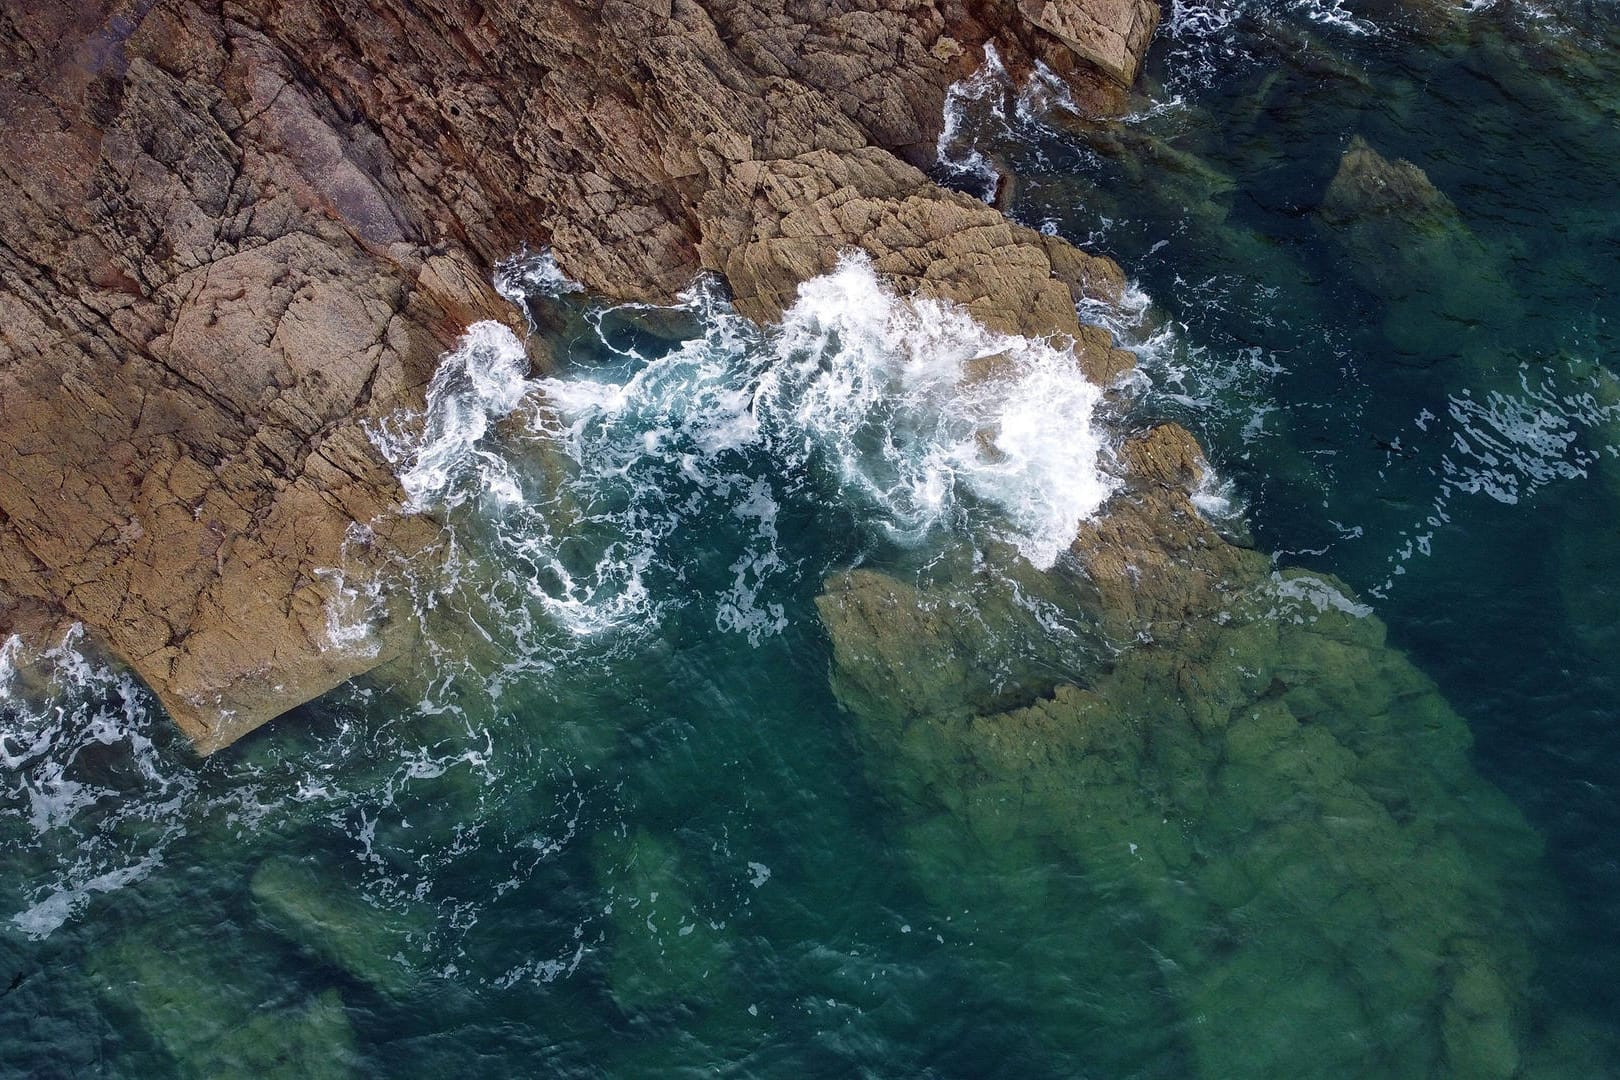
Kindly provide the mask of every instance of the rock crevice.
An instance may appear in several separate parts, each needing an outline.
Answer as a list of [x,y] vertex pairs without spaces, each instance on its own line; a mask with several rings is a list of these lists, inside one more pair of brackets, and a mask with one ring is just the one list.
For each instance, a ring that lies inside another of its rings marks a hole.
[[[325,611],[334,587],[319,571],[340,564],[352,524],[379,524],[373,551],[417,548],[433,523],[386,512],[400,502],[396,480],[364,436],[365,421],[418,401],[436,359],[470,321],[509,317],[482,269],[525,246],[549,245],[568,274],[609,297],[666,300],[704,270],[724,274],[746,315],[777,316],[801,280],[830,268],[842,249],[864,247],[901,286],[956,301],[996,328],[1074,335],[1087,370],[1103,378],[1129,360],[1075,323],[1074,297],[1116,293],[1118,270],[927,181],[947,86],[971,70],[989,41],[1015,72],[1041,63],[1069,80],[1082,107],[1103,111],[1119,104],[1158,14],[1150,0],[1050,0],[1033,14],[1010,2],[713,0],[483,3],[479,0],[103,0],[75,5],[4,0],[0,105],[0,630],[36,625],[43,610],[81,623],[138,673],[202,750],[211,750],[375,663],[387,644],[354,655],[325,646]],[[363,549],[345,562],[354,574],[374,569]]]

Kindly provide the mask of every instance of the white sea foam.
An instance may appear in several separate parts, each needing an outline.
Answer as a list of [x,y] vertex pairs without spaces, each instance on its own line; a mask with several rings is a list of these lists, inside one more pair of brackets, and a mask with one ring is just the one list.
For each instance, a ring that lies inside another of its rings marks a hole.
[[1113,487],[1100,464],[1104,442],[1092,419],[1102,391],[1082,376],[1073,353],[1066,345],[988,331],[960,308],[928,299],[903,299],[879,281],[868,259],[850,255],[831,273],[805,283],[772,340],[776,358],[760,382],[756,408],[777,430],[806,437],[829,461],[847,492],[878,510],[884,527],[896,538],[915,543],[947,521],[964,523],[965,497],[997,507],[999,520],[986,523],[1039,567],[1048,567],[1069,544],[1080,522],[1097,511]]
[[[1092,420],[1102,392],[1084,378],[1068,345],[990,332],[954,305],[896,295],[862,256],[850,256],[829,274],[806,283],[778,326],[762,330],[738,316],[712,284],[699,284],[680,301],[688,332],[681,340],[609,339],[604,324],[649,312],[633,305],[597,310],[592,318],[608,363],[575,362],[562,375],[529,381],[520,374],[521,345],[501,328],[470,334],[435,374],[418,443],[410,443],[411,423],[400,420],[380,441],[400,465],[411,508],[452,507],[483,494],[476,522],[507,572],[483,591],[501,609],[502,632],[527,634],[534,615],[577,636],[655,625],[672,604],[712,603],[716,626],[759,642],[787,625],[780,590],[799,571],[779,553],[778,515],[806,484],[832,482],[840,502],[878,534],[904,546],[924,543],[940,529],[954,529],[1009,542],[1037,566],[1050,566],[1112,489],[1100,461],[1104,443]],[[686,575],[681,537],[718,513],[734,520],[729,586],[701,599],[671,585]],[[489,421],[509,411],[517,414],[499,435]]]
[[[1372,597],[1385,598],[1412,559],[1432,555],[1440,532],[1455,520],[1455,502],[1475,496],[1510,505],[1526,502],[1550,485],[1599,475],[1608,484],[1607,462],[1620,457],[1620,382],[1600,364],[1573,360],[1501,373],[1492,385],[1452,392],[1434,411],[1424,409],[1387,445],[1392,468],[1421,469],[1435,478],[1429,503],[1406,527],[1368,525],[1329,518],[1338,544],[1393,538],[1388,578],[1365,587]],[[1082,319],[1109,330],[1118,345],[1135,351],[1139,359],[1139,390],[1148,407],[1167,404],[1228,428],[1228,441],[1247,444],[1275,437],[1283,406],[1274,400],[1272,383],[1287,373],[1286,358],[1254,346],[1215,348],[1195,345],[1187,329],[1155,315],[1144,294],[1132,287],[1120,307],[1082,304]],[[1244,506],[1233,484],[1211,471],[1192,498],[1207,521],[1241,534]],[[1322,507],[1337,515],[1346,513],[1345,493],[1337,489],[1329,457],[1319,453]],[[1363,405],[1352,393],[1314,408],[1331,410],[1339,422],[1355,422]],[[1187,284],[1188,297],[1210,296],[1212,305],[1232,302],[1207,281]],[[1329,546],[1294,554],[1325,555]]]
[[[33,882],[27,906],[10,919],[19,931],[35,939],[47,936],[84,908],[93,896],[141,880],[161,862],[163,850],[184,831],[177,811],[196,786],[195,776],[161,759],[148,733],[155,714],[147,697],[127,673],[99,663],[80,652],[83,628],[75,625],[58,644],[33,652],[15,636],[0,646],[0,806],[9,841],[1,858],[7,873]],[[109,775],[136,786],[134,792],[110,785]],[[26,688],[20,684],[24,665],[33,680]]]
[[[1236,356],[1213,356],[1210,350],[1191,346],[1186,326],[1172,322],[1154,309],[1150,296],[1135,282],[1128,282],[1119,305],[1084,301],[1079,308],[1082,321],[1108,330],[1116,346],[1133,352],[1139,361],[1131,376],[1140,398],[1155,404],[1167,402],[1192,413],[1210,416],[1239,390],[1246,419],[1239,434],[1245,443],[1261,437],[1267,416],[1274,408],[1265,398],[1269,380],[1284,372],[1273,356],[1253,347],[1237,350]],[[1206,461],[1197,487],[1190,494],[1190,501],[1204,519],[1229,535],[1245,536],[1247,507],[1236,484]]]
[[1189,500],[1206,521],[1218,524],[1240,523],[1243,515],[1243,506],[1234,483],[1228,478],[1221,477],[1213,468],[1206,465],[1196,488],[1190,493]]
[[1523,396],[1512,396],[1493,390],[1477,397],[1468,391],[1449,396],[1448,413],[1453,423],[1451,451],[1441,461],[1447,487],[1466,494],[1484,494],[1497,501],[1512,504],[1553,480],[1582,478],[1597,454],[1578,445],[1580,417],[1543,387],[1534,392],[1526,383]]
[[752,524],[751,543],[728,568],[734,576],[731,587],[720,597],[715,625],[724,632],[742,633],[756,646],[765,637],[781,632],[787,625],[784,605],[779,602],[761,601],[761,595],[772,578],[785,568],[777,546],[779,538],[776,525],[780,508],[767,482],[761,478],[755,480],[746,497],[733,507],[733,514],[742,524]]
[[1163,348],[1174,337],[1169,324],[1154,317],[1151,298],[1136,281],[1127,281],[1117,303],[1086,297],[1078,305],[1077,312],[1082,322],[1107,329],[1117,346],[1130,349],[1138,354]]
[[994,202],[1001,184],[1002,170],[984,147],[997,144],[1029,147],[1052,132],[1047,119],[1055,111],[1083,115],[1067,83],[1039,60],[1021,86],[1014,83],[993,43],[985,44],[982,64],[968,77],[948,86],[943,108],[941,132],[936,143],[936,161],[943,170],[987,202]]
[[976,140],[968,137],[969,131],[983,125],[988,117],[1004,128],[1007,123],[1007,104],[1011,94],[1010,79],[993,43],[985,43],[983,63],[967,78],[956,82],[947,88],[943,109],[943,126],[936,145],[937,162],[949,173],[975,186],[981,198],[988,203],[994,200],[1000,183],[1000,172],[978,148]]
[[[78,919],[97,916],[97,899],[164,872],[180,839],[193,854],[286,828],[336,830],[351,838],[369,893],[388,902],[430,907],[441,917],[433,939],[410,946],[428,952],[466,932],[489,897],[473,889],[457,891],[466,879],[454,872],[476,842],[493,843],[473,815],[444,830],[411,822],[446,784],[464,790],[496,779],[498,734],[466,715],[463,735],[454,723],[412,726],[422,719],[396,707],[338,719],[334,731],[314,739],[270,744],[199,763],[167,727],[160,708],[126,671],[95,658],[77,629],[45,648],[15,637],[0,639],[0,875],[9,885],[0,917],[12,933],[40,940]],[[578,798],[570,804],[566,780],[554,818],[563,844],[577,832]],[[525,878],[547,853],[515,851],[512,882]],[[423,712],[454,712],[446,694]],[[351,688],[356,700],[370,692]]]
[[1275,613],[1297,623],[1305,622],[1313,614],[1321,614],[1333,609],[1360,619],[1372,614],[1372,607],[1353,600],[1328,579],[1309,574],[1298,574],[1285,577],[1281,572],[1274,572],[1271,577],[1271,583],[1275,596],[1285,602],[1285,609]]
[[555,298],[570,293],[582,291],[582,285],[564,275],[550,250],[544,250],[536,254],[520,254],[497,265],[493,280],[497,292],[520,309],[524,308],[529,298],[539,296]]
[[[550,618],[577,635],[652,625],[678,596],[654,596],[649,578],[681,557],[668,547],[687,521],[713,502],[740,507],[766,505],[771,493],[759,491],[737,454],[758,439],[757,426],[749,410],[753,328],[728,308],[712,285],[705,282],[682,298],[681,307],[692,316],[696,334],[660,355],[645,355],[634,347],[613,349],[626,363],[606,369],[581,368],[566,376],[541,380],[527,408],[529,435],[562,466],[552,473],[552,489],[539,491],[520,511],[494,526],[506,551],[534,571],[528,594]],[[730,599],[734,607],[747,601],[741,594]]]
[[[441,360],[426,393],[426,410],[420,440],[412,445],[383,427],[373,433],[379,447],[397,463],[408,454],[410,463],[398,474],[407,496],[406,512],[419,512],[437,501],[451,507],[480,491],[500,502],[513,502],[522,497],[514,476],[502,458],[480,447],[493,421],[510,413],[529,390],[527,353],[522,342],[506,325],[493,321],[473,323],[454,350]],[[473,487],[454,484],[459,472],[471,469],[479,480]]]
[[1169,36],[1176,38],[1188,37],[1213,38],[1226,35],[1246,6],[1239,0],[1212,0],[1202,3],[1195,0],[1173,0],[1163,24],[1163,30]]
[[372,526],[351,522],[346,531],[340,566],[316,568],[313,574],[330,584],[330,594],[324,606],[327,646],[354,655],[374,657],[379,653],[381,642],[374,634],[374,623],[384,604],[384,581],[374,572],[365,573],[356,581],[348,572],[349,553],[356,548],[369,547],[376,538]]
[[1380,33],[1379,27],[1370,20],[1358,17],[1344,7],[1343,0],[1294,0],[1290,8],[1315,23],[1356,36],[1371,36]]
[[1327,33],[1369,38],[1381,34],[1381,28],[1371,20],[1352,13],[1342,0],[1172,0],[1158,33],[1169,45],[1165,62],[1171,99],[1194,89],[1211,87],[1266,60],[1272,54],[1265,48],[1252,48],[1257,38],[1276,37],[1289,41],[1296,41],[1302,20]]
[[1605,483],[1612,483],[1612,462],[1620,453],[1620,381],[1601,365],[1571,359],[1568,363],[1535,368],[1521,366],[1509,383],[1450,394],[1440,414],[1424,409],[1412,421],[1411,430],[1390,442],[1390,454],[1437,462],[1430,467],[1439,479],[1431,503],[1419,519],[1403,530],[1389,559],[1390,576],[1371,593],[1386,596],[1411,559],[1432,554],[1437,533],[1455,519],[1454,503],[1461,497],[1480,496],[1511,506],[1531,500],[1549,485],[1597,476]]
[[[14,699],[16,692],[13,685],[18,676],[18,665],[24,649],[22,639],[17,634],[11,634],[4,642],[0,642],[0,704],[6,703]],[[4,746],[0,746],[1,753]]]
[[94,895],[114,891],[144,879],[162,862],[161,857],[154,851],[130,864],[84,878],[75,884],[51,886],[44,890],[44,896],[31,906],[13,916],[12,922],[24,935],[37,940],[47,937],[80,912]]

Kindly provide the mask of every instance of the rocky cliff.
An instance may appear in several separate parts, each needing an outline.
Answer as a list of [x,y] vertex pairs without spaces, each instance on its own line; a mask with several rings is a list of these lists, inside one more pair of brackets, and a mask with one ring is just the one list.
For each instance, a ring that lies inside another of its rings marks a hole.
[[899,285],[958,301],[996,328],[1079,335],[1080,362],[1101,378],[1129,360],[1077,326],[1074,299],[1119,288],[1116,268],[1009,222],[980,202],[934,187],[915,166],[932,158],[946,86],[972,69],[992,40],[1014,71],[1042,62],[1069,81],[1081,106],[1104,111],[1120,102],[1158,17],[1151,0],[757,0],[559,2],[182,0],[33,4],[4,0],[0,20],[0,630],[78,619],[143,678],[201,750],[210,751],[376,662],[389,641],[361,655],[328,647],[331,565],[365,573],[367,551],[410,549],[434,527],[423,518],[391,516],[399,490],[364,434],[365,421],[418,398],[437,356],[469,321],[502,315],[487,278],[490,264],[524,246],[549,245],[568,274],[609,296],[665,299],[703,268],[723,273],[745,314],[769,319],[844,247],[863,246]]

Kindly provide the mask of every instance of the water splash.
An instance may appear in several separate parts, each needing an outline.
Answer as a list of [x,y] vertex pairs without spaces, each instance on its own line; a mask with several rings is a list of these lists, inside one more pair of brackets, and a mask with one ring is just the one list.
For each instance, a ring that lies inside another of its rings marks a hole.
[[[527,354],[523,344],[508,326],[492,321],[473,323],[452,352],[443,357],[430,382],[420,436],[414,439],[399,432],[400,416],[373,431],[373,440],[389,461],[402,468],[398,476],[407,496],[405,512],[419,512],[436,503],[454,507],[478,490],[502,502],[514,502],[521,498],[516,479],[501,458],[478,449],[494,422],[514,410],[529,389]],[[479,481],[474,487],[455,483],[460,471],[475,470]]]
[[[1036,566],[1050,566],[1113,488],[1102,466],[1103,438],[1091,421],[1102,392],[1084,378],[1068,345],[989,332],[954,305],[896,295],[862,256],[849,256],[828,274],[806,283],[778,326],[761,329],[736,314],[712,282],[699,283],[673,308],[622,305],[594,306],[583,322],[594,330],[559,376],[523,379],[520,343],[493,325],[467,337],[436,372],[423,421],[397,420],[380,442],[398,465],[414,509],[469,507],[451,526],[470,533],[463,547],[492,548],[497,557],[477,587],[509,637],[517,627],[526,656],[551,624],[575,640],[651,630],[674,607],[708,603],[716,626],[758,642],[786,628],[780,591],[801,572],[779,553],[777,523],[782,507],[830,486],[877,539],[913,548],[952,528],[1012,544]],[[729,586],[716,595],[695,597],[683,586],[688,539],[717,514],[739,523]],[[512,417],[500,432],[490,422],[500,414]]]
[[375,540],[375,531],[371,526],[352,522],[346,529],[339,566],[316,568],[313,574],[329,583],[330,594],[325,606],[326,647],[353,655],[375,658],[380,653],[381,641],[374,633],[375,624],[385,605],[384,581],[375,574],[358,574],[358,582],[352,580],[346,569],[355,548],[369,548]]
[[543,250],[536,254],[521,253],[498,264],[493,279],[497,293],[522,310],[533,297],[557,298],[567,294],[582,292],[584,287],[563,273],[550,250]]
[[[54,652],[54,680],[42,697],[23,692],[21,642],[0,645],[0,747],[5,768],[0,810],[9,880],[27,883],[26,893],[7,898],[15,927],[39,938],[78,918],[99,895],[140,883],[166,862],[178,842],[248,852],[290,820],[342,847],[375,903],[430,912],[438,929],[419,948],[452,964],[482,918],[556,859],[579,829],[619,813],[612,792],[573,774],[574,754],[542,735],[552,713],[570,715],[568,672],[600,672],[599,660],[656,653],[651,634],[674,611],[692,608],[721,632],[760,648],[788,628],[794,590],[828,572],[825,556],[794,545],[799,521],[832,508],[852,523],[851,551],[887,544],[927,548],[949,535],[978,545],[1010,543],[1039,565],[1051,562],[1111,489],[1093,413],[1100,398],[1065,344],[990,333],[955,306],[897,295],[863,258],[853,257],[808,286],[778,326],[761,328],[738,316],[714,283],[701,283],[672,308],[594,304],[561,288],[547,301],[588,329],[554,376],[530,377],[522,342],[501,324],[480,324],[443,360],[421,412],[392,417],[372,434],[406,482],[406,513],[430,513],[446,523],[438,546],[400,568],[399,589],[430,631],[447,610],[463,621],[463,637],[424,636],[415,672],[339,691],[315,728],[247,745],[199,767],[164,725],[159,708],[126,674],[82,656],[71,640]],[[383,594],[351,585],[341,565],[328,572],[337,595],[327,636],[339,647],[368,649]],[[514,813],[514,769],[555,789]],[[508,860],[498,882],[467,866],[486,858]],[[354,527],[350,547],[370,546],[366,526]]]
[[[128,672],[94,660],[81,651],[83,628],[76,623],[60,642],[34,655],[15,635],[0,646],[0,824],[8,879],[32,881],[10,921],[18,931],[34,939],[46,937],[86,907],[92,897],[143,879],[162,862],[164,850],[185,831],[178,810],[196,787],[196,777],[155,748],[152,729],[162,714]],[[23,668],[34,678],[24,687]]]
[[[803,433],[833,466],[843,490],[877,510],[887,534],[914,545],[942,525],[981,526],[1013,545],[1035,566],[1047,569],[1070,543],[1080,522],[1098,512],[1114,485],[1100,466],[1105,444],[1092,418],[1102,392],[1082,376],[1072,351],[1063,344],[989,332],[955,306],[925,299],[904,300],[881,285],[867,260],[851,256],[832,273],[805,283],[774,340],[777,360],[763,378],[757,400],[777,431]],[[969,498],[996,509],[994,516],[976,520]]]

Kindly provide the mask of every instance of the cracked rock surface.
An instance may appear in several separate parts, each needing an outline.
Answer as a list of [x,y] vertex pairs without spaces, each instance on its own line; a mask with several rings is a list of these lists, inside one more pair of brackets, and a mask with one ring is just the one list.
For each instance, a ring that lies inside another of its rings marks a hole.
[[[960,4],[954,0],[548,3],[141,0],[0,4],[0,514],[0,633],[75,619],[139,674],[204,753],[373,665],[398,644],[388,624],[361,654],[330,648],[325,635],[335,584],[322,570],[344,564],[352,578],[425,541],[434,523],[397,514],[398,484],[365,436],[364,421],[419,400],[437,357],[472,320],[509,317],[487,281],[490,264],[522,248],[549,245],[568,274],[607,296],[666,300],[702,269],[722,272],[750,317],[775,317],[803,279],[830,268],[841,250],[864,247],[900,286],[958,301],[997,328],[1073,335],[1087,372],[1106,378],[1130,360],[1075,323],[1074,297],[1116,295],[1118,268],[1004,220],[994,209],[936,187],[914,166],[932,160],[946,86],[972,69],[991,40],[1015,72],[1040,62],[1070,81],[1082,106],[1101,111],[1119,104],[1158,15],[1152,1]],[[344,544],[355,524],[371,527],[369,544]]]

